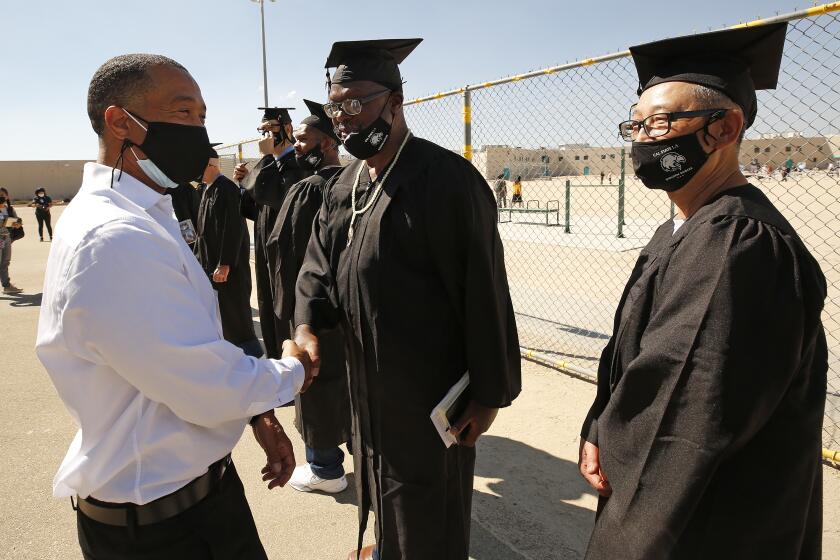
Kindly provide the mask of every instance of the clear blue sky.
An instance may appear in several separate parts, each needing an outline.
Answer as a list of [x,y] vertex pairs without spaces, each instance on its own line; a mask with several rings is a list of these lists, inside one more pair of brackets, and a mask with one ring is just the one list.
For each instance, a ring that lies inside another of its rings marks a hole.
[[[420,36],[426,39],[402,66],[408,98],[626,48],[630,45],[793,11],[797,4],[790,0],[625,1],[483,0],[280,0],[266,5],[270,104],[299,107],[293,115],[299,119],[306,115],[301,98],[325,98],[323,62],[334,40]],[[208,128],[212,141],[231,142],[254,136],[263,98],[258,5],[247,0],[146,0],[139,2],[107,0],[18,0],[4,8],[0,36],[0,160],[96,158],[97,142],[86,115],[86,92],[91,75],[108,57],[129,52],[153,52],[170,56],[187,66],[201,87],[208,106]]]

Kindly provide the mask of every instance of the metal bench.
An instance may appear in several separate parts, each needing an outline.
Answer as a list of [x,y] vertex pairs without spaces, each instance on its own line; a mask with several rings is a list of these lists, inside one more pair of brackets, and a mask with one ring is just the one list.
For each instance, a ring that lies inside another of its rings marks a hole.
[[[555,200],[547,201],[545,207],[542,207],[540,201],[536,200],[528,200],[525,207],[502,207],[498,208],[498,219],[499,223],[511,223],[513,220],[513,214],[539,214],[545,216],[545,226],[560,226],[559,215],[560,210],[559,201]],[[542,221],[538,222],[517,222],[520,223],[529,223],[542,225]],[[553,224],[551,219],[552,215],[554,217]],[[507,214],[506,220],[502,217]]]

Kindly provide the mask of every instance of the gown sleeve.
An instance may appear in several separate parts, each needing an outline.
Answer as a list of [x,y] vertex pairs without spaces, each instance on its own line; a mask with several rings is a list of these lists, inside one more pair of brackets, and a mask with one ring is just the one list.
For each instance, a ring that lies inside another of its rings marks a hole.
[[434,177],[427,178],[427,216],[435,216],[427,230],[432,254],[440,277],[462,323],[472,399],[485,406],[496,408],[508,406],[521,390],[521,374],[518,336],[506,273],[503,245],[497,229],[497,211],[492,192],[486,182],[469,163],[458,156],[445,154],[434,167]]
[[626,366],[622,380],[609,400],[610,412],[602,429],[611,435],[608,441],[601,437],[602,450],[609,447],[614,456],[632,455],[632,449],[640,449],[637,480],[611,481],[625,511],[621,517],[622,549],[628,558],[669,557],[722,461],[745,445],[765,425],[797,378],[811,373],[800,369],[800,360],[817,333],[808,327],[819,312],[804,294],[799,267],[801,256],[787,236],[760,221],[743,217],[722,217],[703,224],[677,247],[662,279],[650,320],[641,339],[640,353]]
[[330,218],[329,195],[330,182],[323,190],[323,200],[312,225],[312,232],[308,242],[302,265],[297,279],[294,323],[295,327],[305,324],[310,326],[314,332],[335,328],[339,322],[340,318],[335,278],[331,265],[331,255],[332,245],[329,229]]
[[217,179],[222,181],[219,200],[222,204],[220,219],[221,223],[219,229],[221,237],[219,245],[221,250],[218,265],[236,266],[239,261],[239,254],[243,233],[240,220],[239,196],[238,187],[226,178],[221,176]]

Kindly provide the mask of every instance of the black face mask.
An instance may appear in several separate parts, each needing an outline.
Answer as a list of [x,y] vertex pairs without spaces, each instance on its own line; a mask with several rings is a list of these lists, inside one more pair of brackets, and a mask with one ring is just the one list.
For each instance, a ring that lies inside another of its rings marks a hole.
[[7,199],[3,196],[0,196],[0,204],[5,204]]
[[320,145],[318,145],[307,153],[306,153],[301,156],[295,155],[296,160],[300,168],[306,171],[313,172],[318,169],[323,161],[324,157],[323,151],[321,149]]
[[[147,130],[143,143],[138,146],[163,174],[174,183],[181,184],[200,179],[209,159],[208,153],[209,139],[205,126],[186,125],[164,122],[150,122],[136,116],[126,110],[127,114]],[[137,119],[144,121],[147,126],[143,126]]]
[[[391,124],[387,123],[382,117],[382,112],[375,121],[365,128],[356,133],[349,134],[343,141],[344,146],[350,154],[358,159],[366,160],[374,156],[381,151],[387,142],[391,132]],[[386,102],[383,112],[388,105]]]
[[632,142],[631,156],[635,173],[647,188],[663,190],[667,192],[673,192],[685,186],[696,174],[709,158],[709,154],[704,151],[695,131],[690,133],[676,137],[650,142]]

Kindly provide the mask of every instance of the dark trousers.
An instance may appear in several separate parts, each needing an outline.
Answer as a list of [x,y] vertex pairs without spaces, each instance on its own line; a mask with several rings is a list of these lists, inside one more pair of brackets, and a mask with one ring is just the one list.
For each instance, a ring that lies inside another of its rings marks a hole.
[[43,240],[43,229],[45,224],[50,238],[52,240],[52,234],[51,217],[50,213],[46,212],[42,213],[43,212],[36,211],[36,218],[38,223],[38,227],[39,237]]
[[202,501],[180,514],[157,524],[127,527],[118,527],[102,524],[92,520],[77,511],[77,523],[79,543],[85,560],[268,560],[262,545],[240,479],[232,463],[217,487]]

